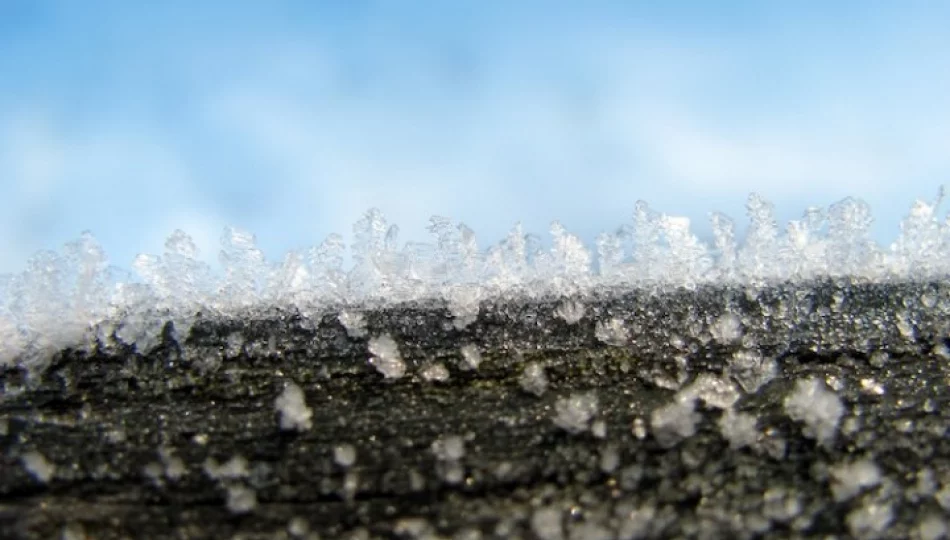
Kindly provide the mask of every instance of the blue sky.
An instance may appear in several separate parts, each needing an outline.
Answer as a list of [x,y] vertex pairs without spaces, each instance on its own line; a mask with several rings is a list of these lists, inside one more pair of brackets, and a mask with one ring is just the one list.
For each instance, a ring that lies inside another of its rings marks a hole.
[[636,199],[645,199],[659,211],[690,216],[698,232],[707,231],[707,212],[724,211],[742,222],[746,195],[753,190],[776,202],[781,219],[796,218],[808,204],[826,205],[851,194],[872,204],[881,241],[895,237],[900,219],[916,197],[931,198],[950,171],[950,2],[570,2],[550,1],[412,2],[48,2],[0,1],[0,272],[19,270],[34,251],[57,248],[89,228],[103,244],[113,263],[128,268],[137,252],[161,253],[164,238],[178,227],[193,235],[209,261],[216,258],[219,232],[229,224],[254,232],[269,258],[319,242],[330,232],[347,234],[366,209],[377,206],[402,229],[403,240],[423,240],[429,215],[440,214],[464,221],[478,233],[482,247],[501,238],[516,221],[541,234],[555,218],[586,240],[628,221]]

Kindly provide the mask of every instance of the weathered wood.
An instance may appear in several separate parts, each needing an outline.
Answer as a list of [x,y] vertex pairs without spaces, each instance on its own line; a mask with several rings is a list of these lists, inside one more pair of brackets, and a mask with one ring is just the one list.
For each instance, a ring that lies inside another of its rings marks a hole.
[[[385,380],[368,362],[366,339],[350,337],[331,310],[314,319],[276,310],[238,318],[201,318],[183,344],[168,327],[162,345],[142,355],[127,346],[61,351],[42,374],[9,368],[0,375],[0,538],[42,538],[84,534],[91,538],[172,538],[397,536],[528,537],[542,533],[546,508],[563,517],[564,535],[591,539],[601,532],[623,537],[751,537],[768,530],[781,536],[862,535],[859,521],[892,512],[886,537],[905,537],[944,520],[950,499],[950,457],[946,348],[948,283],[864,285],[832,281],[756,289],[706,288],[692,291],[611,293],[581,298],[587,314],[577,325],[557,318],[558,301],[514,299],[484,304],[476,322],[457,330],[447,309],[438,303],[370,309],[365,313],[370,336],[390,333],[399,345],[409,373],[399,380]],[[735,409],[757,417],[758,440],[749,448],[733,449],[717,424],[724,412],[700,403],[698,432],[670,448],[660,444],[650,424],[651,412],[673,401],[677,390],[703,373],[722,374],[739,349],[777,360],[777,376],[756,392],[742,395]],[[834,387],[846,410],[836,437],[827,445],[809,438],[783,407],[784,400],[798,380],[814,376]],[[595,394],[605,434],[595,429],[573,434],[555,425],[557,399],[588,392]],[[881,471],[881,480],[846,500],[834,500],[830,467],[868,457]],[[311,430],[281,431],[275,401],[289,380],[300,386],[313,413]],[[743,318],[743,339],[725,344],[712,339],[708,328],[727,308]],[[519,382],[527,362],[543,364],[549,385],[540,397],[524,390]],[[622,320],[630,335],[624,344],[599,342],[595,324],[614,318]],[[237,455],[247,460],[247,476],[217,480],[207,473]],[[449,460],[433,451],[433,442],[456,434],[464,439],[464,456]],[[445,382],[423,381],[418,371],[432,362],[443,362],[451,377]],[[56,468],[45,483],[25,465],[35,451]],[[483,358],[477,370],[465,369],[459,348],[476,344]],[[334,448],[345,443],[356,449],[356,463],[347,468],[334,460]],[[886,351],[890,357],[882,366],[868,360],[874,351]],[[257,504],[242,513],[240,497],[252,495]],[[645,423],[646,436],[633,429],[638,418]]]

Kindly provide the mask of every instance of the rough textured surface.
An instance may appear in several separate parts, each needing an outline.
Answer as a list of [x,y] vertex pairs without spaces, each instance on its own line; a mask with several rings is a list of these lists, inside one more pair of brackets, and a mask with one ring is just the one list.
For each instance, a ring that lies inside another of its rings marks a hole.
[[[511,299],[483,304],[474,322],[457,326],[444,304],[406,305],[364,310],[366,332],[348,332],[334,309],[313,320],[286,311],[250,311],[244,319],[201,318],[183,344],[169,325],[161,345],[143,354],[126,347],[60,351],[45,372],[30,374],[11,368],[0,374],[0,538],[231,537],[514,537],[535,538],[752,537],[768,531],[781,536],[938,537],[945,532],[950,500],[950,411],[947,407],[950,283],[859,284],[830,281],[759,288],[710,287],[698,290],[617,292],[575,299],[585,308],[579,321],[563,317],[562,301]],[[804,380],[841,403],[840,417],[811,422],[787,404]],[[299,386],[312,413],[310,429],[283,430],[276,402],[290,381]],[[388,333],[396,343],[407,370],[403,377],[386,379],[369,361],[368,340]],[[559,428],[558,403],[580,395],[596,398],[588,429]],[[548,385],[539,392],[523,381],[527,365],[542,366]],[[447,368],[448,379],[422,376],[437,363]],[[339,459],[339,446],[351,445],[355,459]],[[468,358],[471,344],[481,355],[475,369]],[[658,411],[672,405],[672,429]],[[833,422],[830,438],[815,434]]]

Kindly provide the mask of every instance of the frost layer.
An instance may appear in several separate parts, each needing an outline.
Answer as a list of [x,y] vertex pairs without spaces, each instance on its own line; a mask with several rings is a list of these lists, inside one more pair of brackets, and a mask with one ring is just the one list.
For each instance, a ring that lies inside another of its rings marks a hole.
[[[230,227],[224,231],[218,256],[223,271],[213,272],[187,234],[177,230],[168,238],[163,255],[139,255],[132,263],[134,274],[109,266],[104,251],[89,232],[57,253],[45,251],[33,256],[22,274],[0,276],[0,366],[18,364],[28,368],[43,367],[54,352],[65,347],[111,347],[128,344],[144,354],[160,342],[168,321],[178,338],[187,338],[197,313],[235,314],[257,307],[293,307],[305,316],[331,306],[443,299],[457,328],[464,328],[479,316],[479,302],[498,295],[559,296],[606,287],[693,286],[709,282],[758,284],[779,281],[842,276],[867,280],[940,278],[950,274],[950,222],[936,213],[943,196],[942,189],[935,201],[915,201],[894,242],[884,247],[870,238],[871,213],[867,204],[849,197],[825,209],[811,208],[780,231],[772,204],[753,194],[747,202],[749,224],[745,238],[738,239],[734,222],[723,214],[712,214],[712,241],[706,244],[691,232],[689,219],[661,214],[640,201],[635,205],[631,222],[599,236],[595,246],[586,246],[557,222],[551,225],[549,240],[525,233],[518,224],[501,243],[482,249],[471,228],[439,216],[429,220],[433,243],[399,243],[397,226],[389,224],[379,210],[371,210],[354,225],[349,255],[353,265],[346,267],[347,251],[342,237],[333,233],[317,246],[268,261],[251,233]],[[729,344],[740,340],[743,330],[736,319],[724,318],[713,323],[709,333],[718,343]],[[353,339],[364,339],[368,329],[359,311],[344,311],[339,319]],[[595,330],[608,344],[626,344],[626,328],[601,321]],[[582,303],[564,303],[557,315],[571,325],[586,317]],[[387,377],[399,377],[401,359],[376,354]],[[227,355],[240,355],[244,344],[234,343]]]

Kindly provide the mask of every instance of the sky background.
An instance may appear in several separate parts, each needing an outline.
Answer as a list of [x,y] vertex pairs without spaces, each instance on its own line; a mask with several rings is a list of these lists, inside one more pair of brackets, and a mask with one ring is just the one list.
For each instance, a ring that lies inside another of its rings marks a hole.
[[102,242],[113,264],[128,268],[137,252],[161,253],[164,239],[178,227],[193,235],[207,260],[215,260],[221,231],[228,224],[254,232],[270,259],[319,242],[332,231],[349,238],[352,225],[369,207],[377,207],[402,228],[402,240],[425,240],[428,217],[436,213],[463,221],[477,231],[482,247],[500,240],[517,220],[532,232],[545,233],[554,218],[587,240],[629,221],[636,200],[645,199],[657,210],[691,217],[698,233],[707,234],[709,211],[724,211],[743,223],[745,197],[754,190],[776,203],[781,220],[796,218],[807,205],[827,205],[850,194],[868,201],[876,217],[875,234],[885,243],[896,237],[899,221],[916,197],[931,198],[950,174],[950,2],[660,2],[463,1],[139,2],[5,0],[0,3],[0,272],[20,270],[37,249],[56,249],[88,229]]

